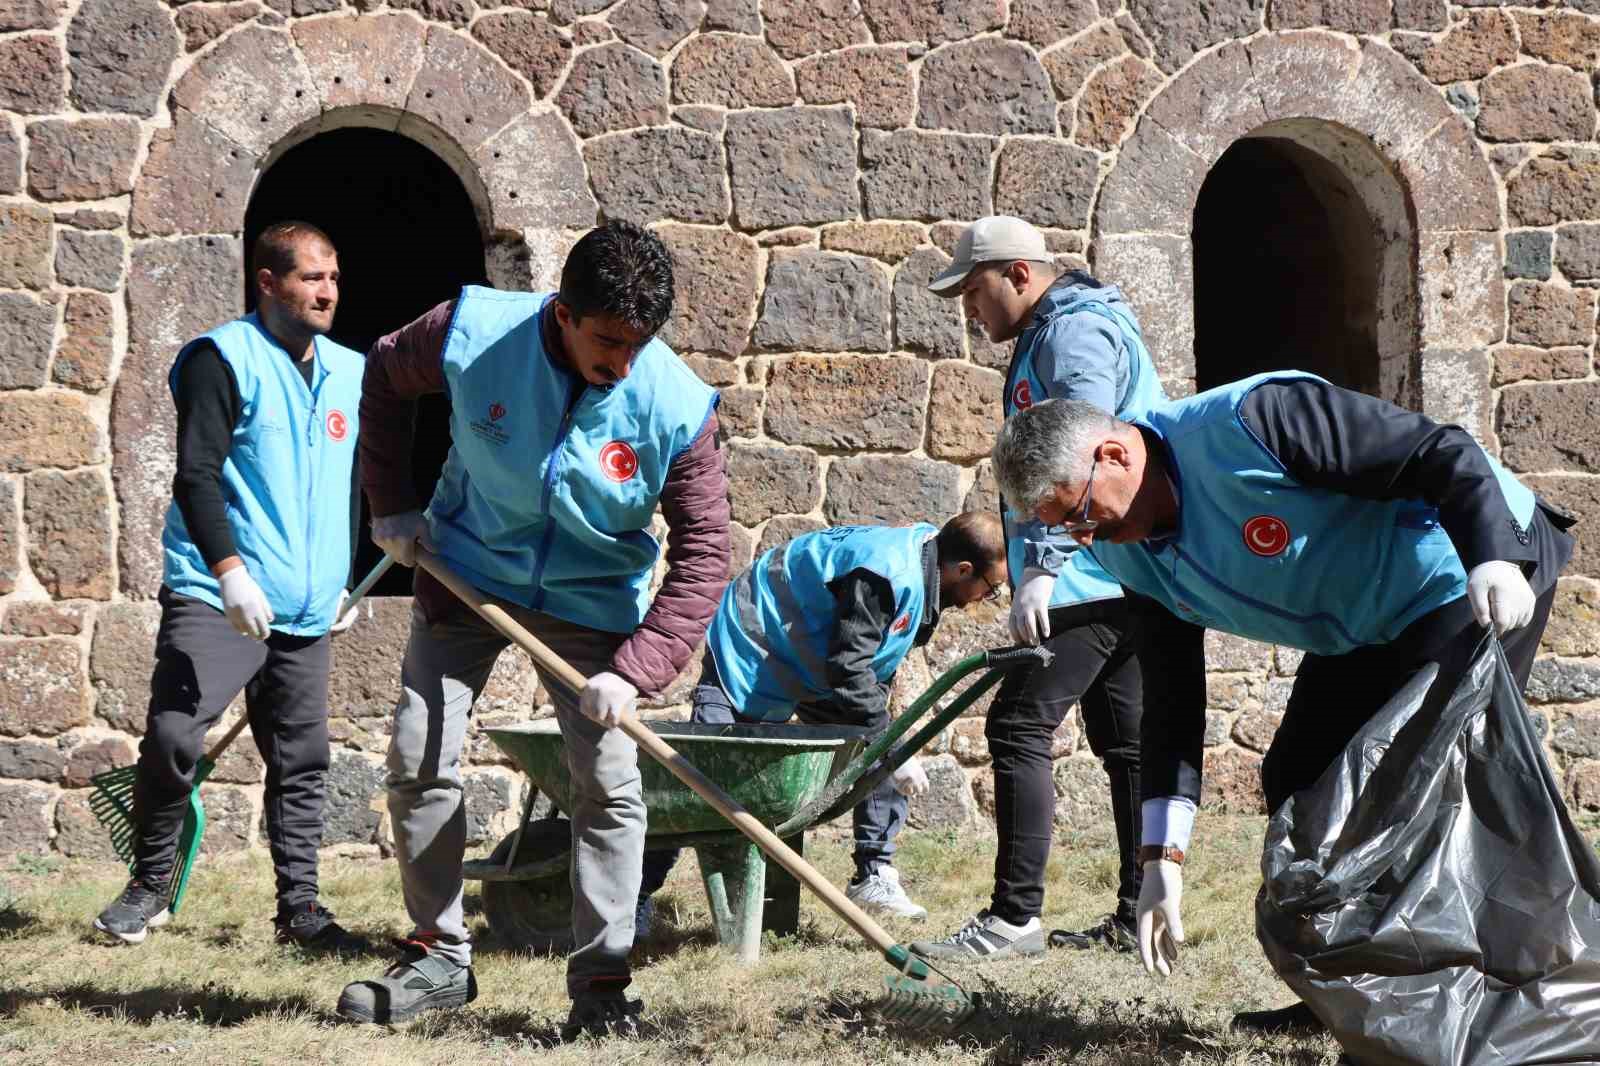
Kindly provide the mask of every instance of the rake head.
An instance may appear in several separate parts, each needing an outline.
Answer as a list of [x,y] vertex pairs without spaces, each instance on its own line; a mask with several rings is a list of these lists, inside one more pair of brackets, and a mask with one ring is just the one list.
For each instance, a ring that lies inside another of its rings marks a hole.
[[886,1021],[905,1027],[940,1033],[952,1032],[969,1020],[981,1009],[981,996],[964,991],[958,984],[927,961],[912,954],[903,946],[896,945],[884,952],[884,957],[899,969],[899,974],[885,977],[883,994],[875,1006],[875,1012]]
[[115,853],[126,863],[132,863],[136,831],[133,809],[133,793],[137,770],[131,766],[108,770],[91,778],[92,792],[90,798],[91,812],[107,833]]

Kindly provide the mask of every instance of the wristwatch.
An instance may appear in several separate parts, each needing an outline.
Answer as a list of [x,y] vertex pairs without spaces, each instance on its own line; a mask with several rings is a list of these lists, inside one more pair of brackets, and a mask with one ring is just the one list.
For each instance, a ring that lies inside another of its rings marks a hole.
[[1137,860],[1141,865],[1146,862],[1164,860],[1181,866],[1186,858],[1183,850],[1168,843],[1167,845],[1141,845],[1137,851]]

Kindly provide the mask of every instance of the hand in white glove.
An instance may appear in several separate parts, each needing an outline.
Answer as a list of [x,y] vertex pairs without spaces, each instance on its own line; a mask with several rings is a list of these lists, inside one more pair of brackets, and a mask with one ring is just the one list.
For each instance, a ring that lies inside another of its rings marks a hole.
[[1147,973],[1169,976],[1184,936],[1180,913],[1182,889],[1182,871],[1179,865],[1167,860],[1153,860],[1144,863],[1142,885],[1137,907],[1137,928],[1140,958]]
[[919,758],[912,757],[898,767],[891,776],[891,782],[898,792],[908,797],[920,796],[929,790],[929,780]]
[[615,728],[625,714],[632,712],[635,708],[638,691],[633,685],[619,675],[609,672],[601,672],[587,679],[586,686],[580,696],[579,709],[584,716],[607,728]]
[[427,520],[419,510],[412,510],[391,515],[372,518],[371,538],[374,543],[399,564],[408,567],[415,566],[417,543],[432,553],[435,549],[429,533]]
[[240,634],[258,640],[265,640],[269,634],[273,613],[263,592],[250,575],[245,565],[241,564],[226,571],[218,577],[224,612],[228,620]]
[[334,620],[330,628],[330,634],[343,633],[353,625],[357,618],[359,612],[353,610],[346,614],[346,607],[349,597],[349,590],[342,590],[340,595],[334,616]]
[[1021,586],[1015,590],[1008,621],[1013,640],[1020,644],[1037,645],[1050,637],[1049,610],[1050,602],[1056,582],[1056,575],[1040,568],[1029,567],[1024,569]]
[[1492,623],[1497,637],[1526,625],[1532,620],[1537,598],[1518,565],[1507,561],[1489,561],[1474,567],[1468,575],[1467,596],[1475,617],[1480,625],[1487,627]]

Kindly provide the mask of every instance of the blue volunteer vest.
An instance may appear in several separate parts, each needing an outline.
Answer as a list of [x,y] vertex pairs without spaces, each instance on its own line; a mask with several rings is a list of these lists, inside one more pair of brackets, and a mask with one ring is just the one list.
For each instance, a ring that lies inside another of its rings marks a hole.
[[[1434,508],[1421,500],[1377,501],[1301,485],[1291,478],[1241,420],[1238,409],[1250,392],[1263,382],[1312,377],[1307,374],[1284,372],[1259,375],[1152,409],[1138,422],[1162,437],[1180,501],[1178,533],[1167,540],[1118,544],[1093,542],[1092,553],[1127,587],[1157,600],[1185,620],[1260,641],[1280,643],[1323,655],[1343,654],[1359,646],[1392,642],[1411,622],[1465,594],[1466,577],[1459,557]],[[1527,528],[1533,520],[1535,495],[1489,457],[1510,513]]]
[[[1070,304],[1065,313],[1094,313],[1111,321],[1120,333],[1129,364],[1129,380],[1117,404],[1116,417],[1130,419],[1166,399],[1137,322],[1125,307],[1087,298]],[[1087,552],[1079,550],[1070,555],[1060,571],[1051,599],[1051,607],[1057,607],[1122,597],[1122,586]],[[1037,375],[1034,359],[1041,326],[1031,326],[1019,337],[1003,393],[1003,409],[1005,419],[1049,397],[1044,382]],[[1016,532],[1019,522],[1009,507],[1002,504],[1002,514],[1008,538],[1008,570],[1013,590],[1018,589],[1024,566],[1024,538]]]
[[732,704],[748,717],[765,721],[786,721],[799,703],[830,696],[826,660],[835,625],[835,602],[827,583],[856,569],[865,569],[886,579],[894,590],[895,614],[871,663],[876,678],[887,683],[911,648],[926,606],[926,580],[922,560],[923,545],[939,531],[932,525],[921,523],[908,527],[844,526],[807,533],[764,553],[726,589],[707,634],[721,683]]
[[[314,342],[314,373],[310,387],[282,348],[253,314],[218,327],[182,348],[169,373],[169,386],[175,393],[180,365],[202,339],[213,342],[234,375],[242,407],[221,476],[221,487],[237,552],[262,590],[273,613],[272,630],[295,636],[327,633],[349,574],[351,483],[356,446],[364,356],[320,336]],[[164,582],[172,591],[222,608],[219,586],[193,542],[176,502],[169,505],[163,534]]]
[[695,440],[714,408],[718,397],[662,342],[653,338],[640,350],[627,377],[611,388],[594,387],[557,366],[543,347],[539,321],[553,294],[512,293],[469,285],[458,300],[442,357],[450,397],[452,445],[428,510],[431,534],[441,556],[477,587],[508,600],[592,629],[618,633],[636,630],[648,607],[648,585],[661,548],[648,529],[672,461]]

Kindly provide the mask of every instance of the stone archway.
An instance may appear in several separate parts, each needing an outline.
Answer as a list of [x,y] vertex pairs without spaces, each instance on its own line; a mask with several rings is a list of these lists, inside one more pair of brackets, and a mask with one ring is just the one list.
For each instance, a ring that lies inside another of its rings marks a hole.
[[249,198],[261,174],[286,150],[319,133],[352,125],[395,131],[425,145],[452,167],[470,195],[487,245],[491,281],[512,285],[526,268],[526,250],[558,246],[552,231],[593,225],[597,213],[576,139],[563,117],[550,106],[533,106],[527,85],[478,42],[403,12],[298,20],[290,28],[241,27],[207,48],[171,91],[170,126],[156,134],[133,190],[130,225],[134,241],[127,287],[128,339],[112,403],[113,473],[119,508],[119,567],[123,594],[140,599],[154,595],[161,573],[160,533],[173,469],[173,420],[164,377],[180,344],[242,311],[242,234]]
[[1247,137],[1283,138],[1335,166],[1362,196],[1376,229],[1380,394],[1465,426],[1485,441],[1491,433],[1488,346],[1504,337],[1505,316],[1498,237],[1500,210],[1495,178],[1468,129],[1433,86],[1388,46],[1317,32],[1271,34],[1218,48],[1197,59],[1150,102],[1102,188],[1093,217],[1096,271],[1123,286],[1140,311],[1161,374],[1179,389],[1192,388],[1196,370],[1192,230],[1196,201],[1207,176],[1230,146]]

